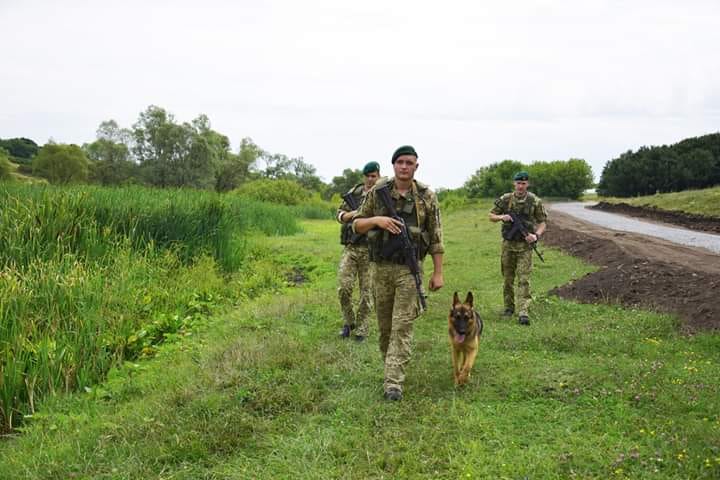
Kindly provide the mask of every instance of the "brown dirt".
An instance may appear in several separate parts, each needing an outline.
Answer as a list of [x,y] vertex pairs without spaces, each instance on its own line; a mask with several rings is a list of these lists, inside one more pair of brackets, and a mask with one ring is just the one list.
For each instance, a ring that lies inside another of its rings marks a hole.
[[616,302],[624,305],[677,314],[683,322],[682,331],[692,333],[702,330],[720,330],[720,257],[705,250],[686,247],[656,238],[637,234],[608,230],[595,225],[583,222],[571,216],[553,211],[546,235],[542,238],[545,244],[556,247],[601,267],[599,271],[587,275],[564,286],[553,289],[551,293],[585,303]]
[[634,217],[644,218],[675,225],[681,226],[688,229],[699,231],[714,233],[720,233],[720,218],[706,216],[675,211],[670,211],[648,206],[635,206],[624,203],[614,203],[601,202],[589,208],[596,209],[609,212],[618,213]]

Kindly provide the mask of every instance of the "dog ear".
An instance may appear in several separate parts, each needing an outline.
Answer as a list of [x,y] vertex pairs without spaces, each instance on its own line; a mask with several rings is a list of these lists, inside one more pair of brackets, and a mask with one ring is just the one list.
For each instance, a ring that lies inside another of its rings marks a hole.
[[453,301],[453,305],[456,305],[461,303],[459,297],[457,290],[455,293],[454,291]]
[[473,306],[473,297],[472,292],[468,292],[467,296],[464,303],[467,304],[472,308]]

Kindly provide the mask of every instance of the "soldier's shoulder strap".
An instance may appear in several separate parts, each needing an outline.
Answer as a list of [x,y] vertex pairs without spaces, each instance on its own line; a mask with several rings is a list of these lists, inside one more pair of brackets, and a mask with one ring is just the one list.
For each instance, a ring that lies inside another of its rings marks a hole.
[[538,203],[539,199],[539,197],[533,193],[528,191],[527,194],[527,200],[526,200],[530,206],[533,206]]
[[377,180],[372,190],[377,190],[384,187],[385,186],[389,186],[391,189],[394,182],[393,181],[394,179],[390,177],[381,177],[381,178]]

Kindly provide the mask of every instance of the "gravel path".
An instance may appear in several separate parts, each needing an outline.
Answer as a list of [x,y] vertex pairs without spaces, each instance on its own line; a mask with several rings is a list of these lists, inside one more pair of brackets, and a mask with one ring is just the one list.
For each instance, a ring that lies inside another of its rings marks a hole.
[[588,209],[584,207],[595,204],[591,202],[564,202],[562,203],[553,203],[548,206],[551,212],[556,211],[561,212],[582,220],[613,230],[636,233],[660,238],[675,243],[688,246],[703,248],[720,255],[720,235],[699,232],[636,219],[617,214]]

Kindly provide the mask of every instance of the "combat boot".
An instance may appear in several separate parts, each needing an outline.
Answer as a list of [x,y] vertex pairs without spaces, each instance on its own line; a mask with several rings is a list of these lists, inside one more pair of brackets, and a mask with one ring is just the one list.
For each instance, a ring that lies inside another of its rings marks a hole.
[[343,325],[343,326],[339,334],[340,338],[349,338],[352,330],[353,330],[354,326],[352,325]]
[[519,324],[522,325],[530,325],[530,321],[528,316],[526,315],[520,315],[519,318]]
[[402,399],[402,393],[399,389],[395,388],[389,388],[384,394],[384,398],[391,401],[398,401]]
[[502,314],[503,317],[507,318],[512,317],[514,313],[514,309],[510,308],[505,308],[504,312]]

